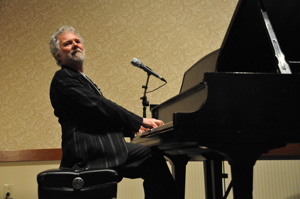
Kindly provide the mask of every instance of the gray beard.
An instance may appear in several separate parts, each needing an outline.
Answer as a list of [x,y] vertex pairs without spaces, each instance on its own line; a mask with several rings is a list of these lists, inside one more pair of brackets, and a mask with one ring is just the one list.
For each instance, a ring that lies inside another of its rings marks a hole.
[[71,60],[76,62],[78,62],[76,61],[83,62],[85,58],[85,53],[83,52],[78,53],[80,54],[76,53],[75,55],[71,55]]
[[70,58],[66,60],[65,61],[64,65],[66,65],[70,67],[75,67],[83,64],[83,62],[85,58],[85,56],[70,56],[72,57],[68,57]]
[[83,62],[85,58],[85,53],[81,53],[83,52],[79,53],[79,54],[77,53],[74,55],[73,56],[71,52],[67,57],[69,58],[66,60],[66,63],[68,63],[68,65],[72,65],[75,64],[75,65],[83,63]]
[[85,56],[81,55],[83,56],[73,56],[71,57],[71,61],[76,62],[83,62],[85,58]]

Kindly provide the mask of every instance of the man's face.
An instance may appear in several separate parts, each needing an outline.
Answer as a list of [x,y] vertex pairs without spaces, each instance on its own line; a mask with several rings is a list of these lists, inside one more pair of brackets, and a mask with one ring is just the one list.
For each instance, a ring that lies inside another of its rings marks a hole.
[[58,39],[60,43],[61,54],[59,55],[58,56],[59,61],[60,59],[62,65],[65,65],[70,66],[75,63],[78,62],[83,62],[83,61],[85,57],[85,51],[83,45],[80,40],[78,36],[75,33],[71,32],[65,32],[60,35],[59,35]]

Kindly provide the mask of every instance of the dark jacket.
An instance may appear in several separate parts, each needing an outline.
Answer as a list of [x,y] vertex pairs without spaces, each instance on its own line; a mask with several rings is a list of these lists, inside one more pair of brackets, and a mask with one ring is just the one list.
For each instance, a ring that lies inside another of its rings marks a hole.
[[54,113],[59,119],[62,129],[62,146],[63,154],[60,167],[63,168],[110,168],[118,166],[124,163],[127,157],[127,150],[123,136],[132,136],[133,133],[138,131],[142,123],[142,118],[130,112],[109,100],[104,97],[96,88],[93,83],[90,83],[82,74],[67,67],[62,67],[62,69],[56,72],[51,83],[50,94],[51,102],[54,109]]

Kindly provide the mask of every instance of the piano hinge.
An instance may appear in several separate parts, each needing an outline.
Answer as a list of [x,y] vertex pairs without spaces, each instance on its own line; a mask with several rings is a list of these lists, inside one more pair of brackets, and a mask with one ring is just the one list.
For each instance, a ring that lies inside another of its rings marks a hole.
[[207,85],[207,81],[203,80],[199,83],[205,86]]

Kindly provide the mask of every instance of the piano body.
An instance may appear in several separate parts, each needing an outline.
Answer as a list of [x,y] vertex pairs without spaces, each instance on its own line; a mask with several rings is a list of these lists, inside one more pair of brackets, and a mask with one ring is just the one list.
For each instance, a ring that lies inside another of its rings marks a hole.
[[[298,38],[300,34],[300,0],[240,0],[237,5],[236,9],[220,49],[213,52],[201,59],[185,72],[180,92],[179,94],[152,109],[153,117],[163,120],[166,124],[135,137],[132,142],[150,146],[156,146],[166,154],[175,165],[175,180],[184,184],[186,162],[192,160],[206,160],[205,171],[207,185],[211,182],[214,177],[217,181],[212,186],[208,185],[206,191],[206,198],[223,198],[217,187],[221,183],[221,175],[212,172],[218,164],[212,160],[227,159],[231,167],[234,199],[245,199],[252,198],[253,180],[253,167],[260,155],[272,149],[284,146],[288,143],[300,143],[300,137],[300,50],[300,43]],[[269,21],[272,25],[271,29],[267,26]],[[184,186],[181,194],[184,199]]]

